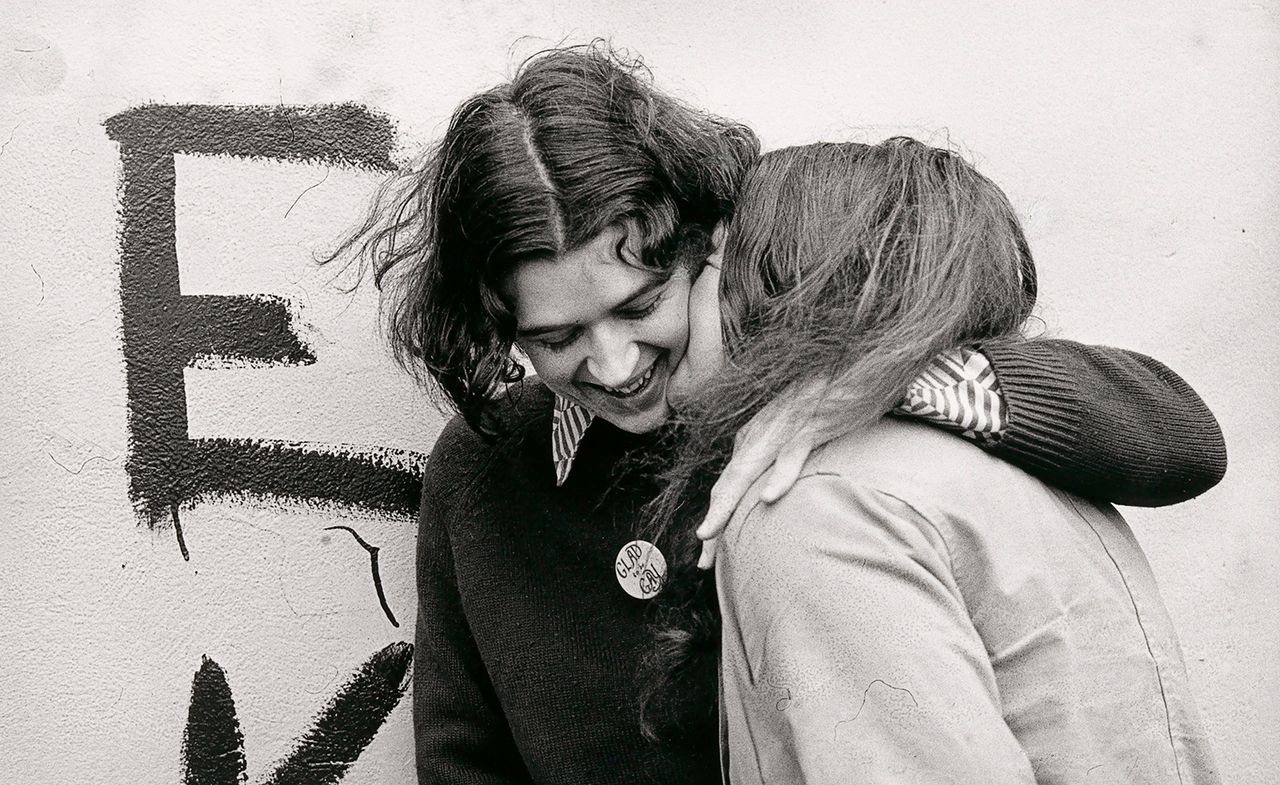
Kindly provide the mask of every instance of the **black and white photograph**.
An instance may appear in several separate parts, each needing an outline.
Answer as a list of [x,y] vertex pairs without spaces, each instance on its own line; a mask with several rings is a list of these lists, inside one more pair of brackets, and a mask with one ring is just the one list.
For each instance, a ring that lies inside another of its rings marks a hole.
[[1280,339],[1280,3],[1233,0],[1102,2],[463,0],[0,1],[0,619],[0,781],[17,785],[845,785],[1280,785]]

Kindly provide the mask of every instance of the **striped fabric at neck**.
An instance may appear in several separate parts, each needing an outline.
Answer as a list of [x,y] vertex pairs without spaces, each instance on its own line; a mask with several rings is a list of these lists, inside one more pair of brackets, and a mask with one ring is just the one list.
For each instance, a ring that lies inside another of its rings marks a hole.
[[555,467],[557,487],[563,485],[567,479],[581,439],[594,417],[585,407],[556,394],[552,422],[552,455]]
[[[960,348],[937,355],[909,387],[903,399],[893,410],[893,414],[922,419],[986,446],[998,441],[1006,426],[1003,402],[995,372],[986,356],[976,349]],[[552,454],[557,487],[567,481],[581,439],[595,417],[584,407],[556,394],[552,422]]]

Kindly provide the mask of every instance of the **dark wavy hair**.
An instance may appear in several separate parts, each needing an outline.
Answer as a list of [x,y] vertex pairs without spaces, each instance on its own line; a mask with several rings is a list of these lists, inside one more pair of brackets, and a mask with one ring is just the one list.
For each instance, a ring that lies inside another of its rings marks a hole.
[[682,410],[663,476],[666,487],[649,507],[643,531],[674,557],[668,584],[654,606],[655,647],[646,667],[645,728],[650,737],[677,738],[689,734],[688,695],[715,681],[714,663],[719,651],[719,619],[713,579],[695,569],[698,544],[691,531],[706,508],[708,490],[729,458],[735,434],[767,403],[794,383],[815,380],[821,384],[820,408],[838,413],[850,432],[867,427],[891,410],[926,363],[940,351],[1016,333],[1030,313],[1036,297],[1035,267],[1019,221],[1002,191],[958,156],[903,137],[875,145],[822,143],[765,153],[744,183],[726,239],[720,291],[727,364]]
[[745,126],[698,111],[654,89],[644,65],[599,43],[544,51],[523,62],[511,80],[465,100],[457,109],[442,140],[418,163],[393,177],[377,194],[366,221],[330,258],[353,252],[372,263],[376,285],[383,291],[383,327],[398,362],[444,404],[453,406],[478,431],[492,433],[494,426],[485,415],[496,394],[523,377],[523,368],[511,355],[516,330],[510,307],[499,294],[502,280],[523,261],[560,255],[584,245],[610,224],[629,218],[637,224],[644,241],[643,265],[668,275],[690,247],[704,251],[712,226],[731,211],[732,199],[760,149],[754,133]]

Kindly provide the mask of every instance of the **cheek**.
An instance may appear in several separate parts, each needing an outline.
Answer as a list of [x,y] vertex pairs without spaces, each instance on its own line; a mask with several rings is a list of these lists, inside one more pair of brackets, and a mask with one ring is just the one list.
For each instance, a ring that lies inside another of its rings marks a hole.
[[552,352],[543,348],[535,347],[521,348],[539,379],[553,391],[563,394],[570,386],[577,367],[581,362],[581,358],[573,349],[563,352]]
[[718,275],[710,274],[699,280],[690,297],[689,318],[689,358],[703,373],[711,373],[717,370],[723,362],[723,352],[722,335],[718,294]]
[[670,298],[672,302],[669,305],[665,320],[668,327],[668,333],[667,338],[668,346],[682,354],[685,350],[689,339],[690,330],[688,304],[688,290],[684,289],[677,295]]
[[718,296],[718,273],[709,268],[695,283],[688,299],[688,347],[682,362],[676,371],[668,394],[672,405],[678,409],[695,396],[704,385],[712,380],[723,362],[723,353]]
[[685,284],[677,288],[673,286],[658,309],[645,321],[638,331],[637,339],[641,342],[670,352],[673,363],[677,363],[684,354],[689,340],[690,331],[688,301],[689,303],[689,287]]

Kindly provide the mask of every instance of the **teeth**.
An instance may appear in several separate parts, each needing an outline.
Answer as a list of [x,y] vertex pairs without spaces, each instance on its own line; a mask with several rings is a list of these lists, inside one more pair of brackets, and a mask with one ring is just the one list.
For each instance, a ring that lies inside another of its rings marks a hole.
[[606,388],[609,392],[620,395],[628,395],[634,393],[646,384],[653,375],[656,364],[651,366],[644,375],[632,384],[622,388],[616,388],[610,387]]

